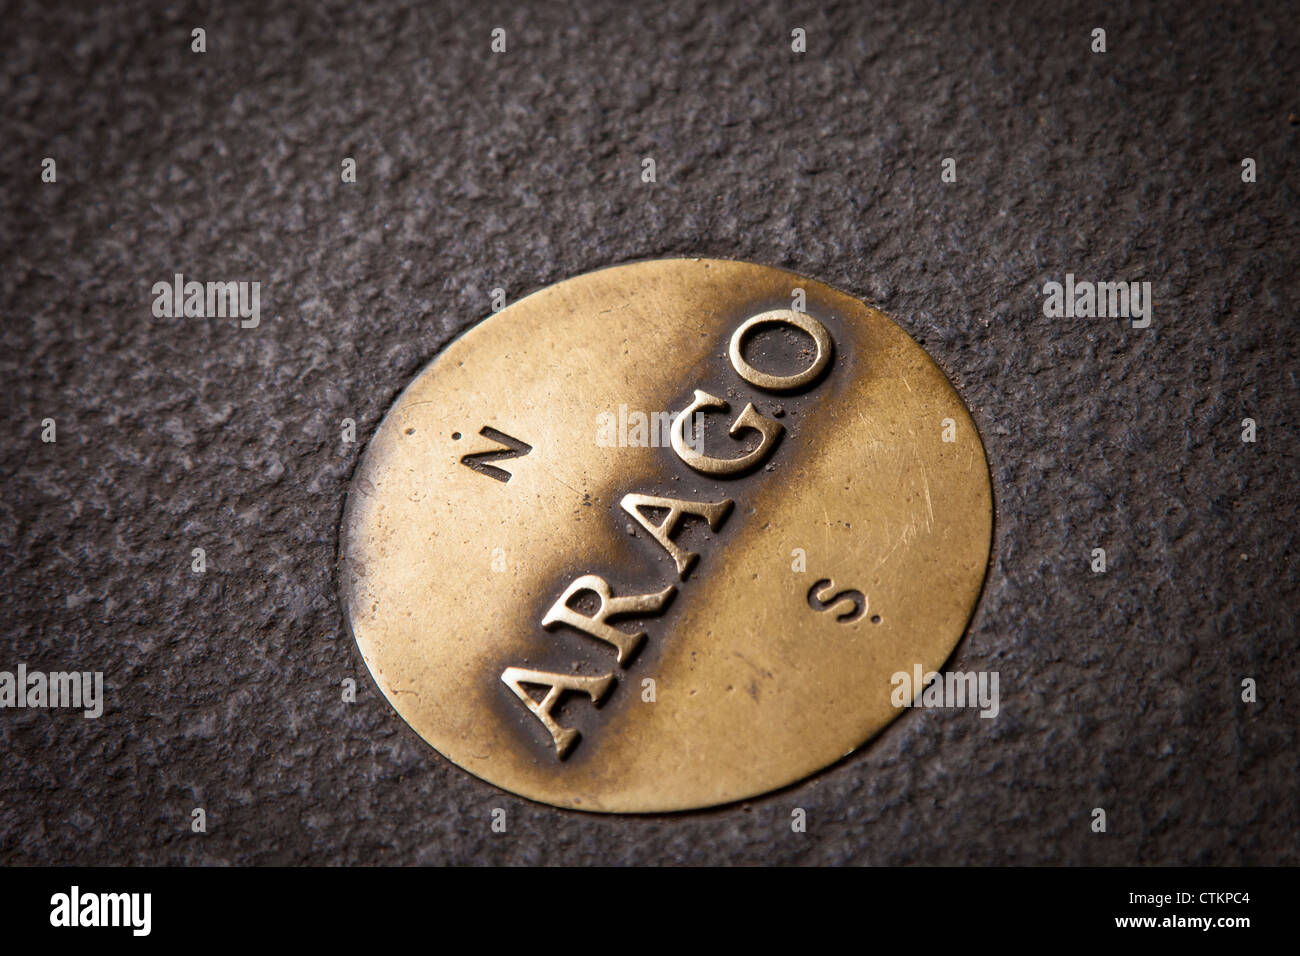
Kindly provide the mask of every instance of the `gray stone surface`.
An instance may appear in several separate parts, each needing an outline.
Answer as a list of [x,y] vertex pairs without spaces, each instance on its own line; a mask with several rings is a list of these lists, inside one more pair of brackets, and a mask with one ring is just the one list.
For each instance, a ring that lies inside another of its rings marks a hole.
[[[3,454],[0,458],[0,667],[104,670],[109,710],[97,721],[65,712],[0,711],[0,861],[11,863],[1297,863],[1296,569],[1297,11],[1281,3],[1068,9],[1055,4],[750,5],[720,2],[525,4],[259,3],[143,5],[112,0],[94,5],[18,4],[0,36]],[[806,783],[745,805],[660,818],[597,818],[530,804],[473,779],[425,746],[376,692],[340,617],[333,575],[342,502],[364,441],[401,388],[452,336],[485,315],[493,286],[513,297],[606,264],[672,254],[741,258],[799,270],[883,307],[935,356],[971,407],[991,459],[997,507],[993,560],[980,606],[949,667],[1000,671],[1003,713],[990,722],[969,711],[909,711],[868,747]],[[1043,318],[1039,288],[1070,271],[1082,278],[1153,282],[1154,325],[1136,332],[1120,320]],[[262,323],[152,317],[151,285],[174,274],[262,282]],[[341,445],[338,422],[354,417],[362,444]],[[489,31],[508,28],[508,53],[490,55]],[[57,158],[58,184],[38,183],[43,156]],[[509,833],[489,833],[491,808],[508,809]],[[939,184],[943,156],[957,158],[959,183]],[[207,28],[208,53],[189,53],[191,27]],[[339,183],[342,157],[358,159],[358,183]],[[1094,576],[1087,556],[1103,546],[1112,569]],[[794,806],[809,810],[809,833],[790,833]],[[658,183],[640,183],[641,157],[657,159]],[[793,27],[808,30],[808,54],[789,52]],[[1088,51],[1094,26],[1107,29],[1108,54]],[[1259,182],[1240,182],[1243,156],[1258,160]],[[1259,442],[1240,442],[1242,418],[1259,421]],[[337,687],[355,676],[360,700],[344,705]],[[1240,702],[1245,676],[1259,681],[1259,703]],[[189,832],[194,806],[208,811],[208,833]],[[210,571],[190,573],[190,549],[202,546]],[[1096,806],[1107,808],[1109,833],[1088,830]],[[57,444],[39,441],[43,418],[58,420]]]

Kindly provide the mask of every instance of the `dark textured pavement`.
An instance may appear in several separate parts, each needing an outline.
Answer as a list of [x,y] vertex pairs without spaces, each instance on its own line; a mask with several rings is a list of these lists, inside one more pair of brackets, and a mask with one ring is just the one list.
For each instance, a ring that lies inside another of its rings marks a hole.
[[[11,5],[0,40],[3,453],[0,457],[0,668],[103,670],[108,709],[97,721],[69,711],[0,710],[0,863],[1300,863],[1297,839],[1297,347],[1300,97],[1297,8],[1287,3],[1090,7],[978,4],[503,3],[137,4]],[[744,805],[668,817],[604,818],[554,810],[507,795],[453,767],[416,736],[376,691],[340,616],[334,569],[343,497],[365,441],[395,396],[450,338],[487,314],[494,286],[514,298],[577,273],[633,259],[686,254],[739,258],[801,271],[882,307],[931,352],[970,406],[988,451],[996,495],[996,530],[986,590],[950,668],[1000,672],[1001,712],[910,710],[868,747],[805,783]],[[1151,281],[1156,303],[1150,329],[1117,319],[1045,319],[1041,286],[1070,272],[1082,279]],[[192,279],[261,281],[261,326],[243,330],[236,319],[155,319],[150,288],[179,271]],[[194,26],[207,29],[207,54],[189,52]],[[956,158],[958,183],[940,183],[942,158]],[[507,53],[488,50],[494,26],[507,28]],[[358,182],[339,182],[343,157],[357,159]],[[790,831],[793,807],[808,810],[808,833]],[[57,159],[57,184],[39,182],[45,156]],[[1090,52],[1092,28],[1106,29],[1108,53]],[[1241,182],[1241,158],[1257,160],[1258,182]],[[807,30],[808,53],[790,52],[793,28]],[[358,443],[340,442],[342,419],[356,419]],[[1108,573],[1089,569],[1093,547],[1108,552]],[[657,183],[640,182],[644,156],[657,160]],[[191,833],[192,808],[207,810],[207,833]],[[207,574],[190,572],[194,547],[206,549]],[[1107,833],[1091,832],[1092,808],[1107,810]],[[507,833],[489,830],[495,807],[507,809]],[[57,420],[57,443],[41,442],[42,419]],[[1241,442],[1243,418],[1258,422],[1258,442]],[[340,700],[345,677],[358,680],[357,703]],[[1258,703],[1240,700],[1246,677],[1258,681]]]

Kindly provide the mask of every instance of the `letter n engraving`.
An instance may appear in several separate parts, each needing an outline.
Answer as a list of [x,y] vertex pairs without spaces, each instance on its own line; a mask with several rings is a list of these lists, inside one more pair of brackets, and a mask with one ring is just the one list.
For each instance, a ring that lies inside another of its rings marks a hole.
[[511,479],[512,473],[488,463],[495,461],[507,460],[522,457],[530,453],[533,447],[489,426],[483,426],[479,434],[507,447],[501,449],[463,455],[459,462],[475,471],[505,483]]

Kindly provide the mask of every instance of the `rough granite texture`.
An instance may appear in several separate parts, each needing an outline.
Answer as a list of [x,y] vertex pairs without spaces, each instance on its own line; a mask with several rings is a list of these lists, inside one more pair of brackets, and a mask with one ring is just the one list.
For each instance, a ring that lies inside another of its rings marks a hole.
[[[0,668],[103,670],[109,707],[98,721],[67,711],[0,710],[0,862],[175,864],[367,863],[1297,864],[1297,274],[1300,55],[1294,5],[1190,2],[1160,8],[903,2],[896,5],[587,2],[564,5],[280,2],[139,4],[17,4],[0,35],[3,454],[0,458]],[[365,441],[396,395],[450,338],[487,314],[494,286],[515,298],[568,276],[635,258],[686,255],[738,258],[799,270],[884,308],[932,354],[969,404],[987,447],[996,493],[996,531],[986,591],[948,667],[1000,672],[1001,716],[982,721],[973,710],[911,710],[866,748],[804,783],[743,805],[664,817],[599,817],[556,810],[505,794],[452,766],[416,736],[377,692],[339,614],[335,566],[342,502]],[[1154,324],[1139,332],[1120,319],[1045,319],[1041,286],[1070,272],[1082,279],[1151,281]],[[225,319],[154,319],[150,287],[174,274],[262,282],[260,328]],[[39,183],[44,156],[57,158],[57,184]],[[206,28],[208,53],[189,52],[193,26]],[[1091,573],[1092,548],[1107,548],[1110,571]],[[488,50],[496,25],[509,30],[506,54]],[[939,182],[944,156],[957,159],[958,183]],[[656,158],[658,183],[640,182],[642,157]],[[191,808],[206,808],[208,833],[191,833]],[[808,810],[808,833],[791,832],[791,808]],[[807,29],[808,53],[790,52],[792,28]],[[357,159],[358,182],[340,183],[342,158]],[[190,572],[192,548],[206,548],[208,573]],[[508,833],[489,830],[494,807],[507,809]],[[1258,681],[1258,703],[1241,702],[1242,678]],[[341,702],[343,678],[358,679],[358,702]],[[1096,26],[1107,30],[1108,53],[1089,52]],[[1245,156],[1257,159],[1258,183],[1241,182]],[[1244,417],[1258,421],[1258,442],[1240,441]],[[359,442],[340,442],[340,420],[351,417]],[[1089,830],[1097,806],[1109,813],[1105,835]],[[57,443],[40,440],[44,418],[57,419]]]

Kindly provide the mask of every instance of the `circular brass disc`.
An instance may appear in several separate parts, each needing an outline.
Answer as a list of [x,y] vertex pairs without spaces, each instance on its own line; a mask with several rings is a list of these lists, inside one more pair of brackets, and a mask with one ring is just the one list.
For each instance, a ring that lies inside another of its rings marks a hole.
[[[857,749],[903,711],[891,702],[893,674],[938,671],[964,632],[987,570],[992,520],[990,479],[981,440],[958,395],[921,347],[882,313],[817,282],[774,268],[723,260],[671,259],[617,266],[563,281],[509,306],[453,341],[401,394],[371,441],[349,493],[343,528],[341,589],[355,639],[378,686],[405,720],[447,758],[489,782],[532,799],[568,808],[612,812],[672,811],[739,800],[797,781]],[[689,466],[671,443],[672,421],[694,404],[681,449],[699,465],[743,458],[757,463],[744,473],[708,474]],[[793,307],[828,332],[829,343],[769,316],[745,330],[733,365],[732,336],[747,319]],[[767,385],[797,382],[824,343],[832,352],[816,380],[785,391],[751,384],[736,369]],[[637,506],[629,494],[678,500],[682,506]],[[751,402],[755,427],[730,429]],[[686,577],[655,529],[690,563]]]

